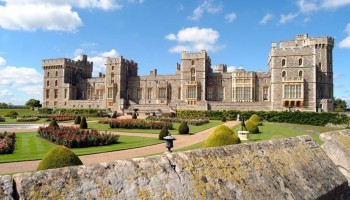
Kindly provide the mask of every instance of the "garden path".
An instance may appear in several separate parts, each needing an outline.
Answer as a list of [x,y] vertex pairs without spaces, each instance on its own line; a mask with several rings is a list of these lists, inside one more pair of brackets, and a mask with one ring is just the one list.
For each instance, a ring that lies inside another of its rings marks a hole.
[[[128,159],[145,156],[153,154],[161,153],[166,151],[164,143],[160,144],[132,149],[110,152],[95,154],[79,156],[79,157],[85,165],[97,163],[109,162],[117,160]],[[0,164],[0,174],[8,174],[22,172],[31,171],[35,171],[40,161],[39,159],[35,161],[29,161],[6,163]],[[205,140],[208,136],[216,127],[215,127],[199,132],[194,135],[175,135],[176,139],[174,142],[174,149],[177,149],[189,146]],[[153,137],[157,138],[158,134],[132,133],[114,132],[121,135],[135,136],[148,137]],[[238,121],[229,121],[224,124],[231,127],[239,123]]]

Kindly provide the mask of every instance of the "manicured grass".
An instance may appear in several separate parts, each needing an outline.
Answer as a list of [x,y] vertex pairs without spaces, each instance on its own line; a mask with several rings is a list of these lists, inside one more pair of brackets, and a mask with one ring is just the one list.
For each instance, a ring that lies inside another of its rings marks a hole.
[[[96,129],[102,131],[107,131],[122,132],[139,133],[158,134],[159,134],[160,130],[152,129],[125,129],[117,128],[111,129],[108,124],[102,124],[95,122],[90,122],[92,123],[88,123],[89,128],[92,129]],[[200,126],[196,126],[190,125],[189,124],[190,134],[194,134],[199,132],[213,127],[224,123],[218,120],[212,120],[208,123]],[[180,123],[173,123],[173,130],[169,130],[170,133],[174,135],[178,134],[178,129],[180,125]]]
[[308,131],[322,133],[333,131],[342,130],[345,128],[334,127],[322,126],[320,126],[305,125],[297,124],[279,123],[278,123],[278,125],[288,127],[294,129]]
[[190,146],[189,146],[182,148],[174,150],[174,152],[187,151],[192,150],[199,149],[203,148],[204,142],[204,141],[197,143]]
[[45,123],[49,124],[51,122],[47,122],[47,120],[46,122],[47,118],[41,118],[37,121],[31,122],[17,122],[16,119],[11,118],[7,117],[5,118],[5,122],[0,122],[0,124],[34,124],[38,123],[41,124]]
[[[39,137],[36,133],[31,132],[29,133],[16,133],[16,139],[15,150],[13,154],[0,154],[0,163],[33,160],[40,160],[49,150],[55,146],[55,144],[49,142]],[[164,142],[154,138],[137,137],[127,136],[120,136],[119,141],[117,144],[110,145],[106,146],[94,147],[81,148],[71,149],[78,155],[82,155],[114,151],[129,149],[158,144]]]
[[36,111],[32,111],[31,109],[0,109],[0,116],[4,117],[9,111],[16,111],[20,116],[25,115],[33,115],[37,113]]

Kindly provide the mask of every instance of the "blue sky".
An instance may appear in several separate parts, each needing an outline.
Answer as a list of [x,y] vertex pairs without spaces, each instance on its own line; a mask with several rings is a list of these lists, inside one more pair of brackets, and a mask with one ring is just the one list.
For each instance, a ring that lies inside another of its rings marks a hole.
[[350,0],[296,0],[288,1],[266,0],[228,1],[206,0],[50,0],[0,0],[0,101],[17,105],[22,104],[32,97],[42,101],[42,71],[40,63],[42,59],[67,57],[74,59],[81,53],[88,54],[89,60],[95,62],[94,71],[95,75],[104,70],[104,57],[113,57],[121,55],[139,63],[139,75],[146,75],[154,68],[158,69],[158,74],[171,74],[175,73],[176,62],[180,62],[182,50],[192,51],[207,50],[212,60],[212,65],[221,64],[227,64],[232,70],[242,65],[246,70],[267,71],[267,60],[272,41],[277,41],[294,39],[296,34],[308,33],[310,37],[317,36],[331,36],[336,38],[334,50],[334,83],[335,97],[345,99],[350,106],[350,87],[348,86],[350,62]]

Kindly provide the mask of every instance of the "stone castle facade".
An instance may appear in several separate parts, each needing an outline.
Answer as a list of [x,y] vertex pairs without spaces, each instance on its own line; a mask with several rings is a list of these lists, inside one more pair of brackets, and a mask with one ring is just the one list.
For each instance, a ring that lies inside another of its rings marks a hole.
[[334,39],[330,37],[310,37],[306,34],[296,35],[294,40],[281,41],[279,45],[273,42],[268,59],[268,72],[262,72],[246,71],[240,68],[232,72],[227,72],[227,65],[223,64],[216,65],[215,72],[211,67],[211,60],[205,50],[195,53],[182,52],[181,64],[176,64],[176,73],[171,75],[158,75],[156,69],[151,71],[149,75],[143,76],[138,76],[138,64],[132,60],[127,60],[121,56],[114,58],[106,58],[106,70],[105,74],[100,73],[98,77],[92,77],[93,63],[88,61],[86,55],[82,55],[78,61],[71,60],[66,58],[58,59],[47,59],[42,61],[42,66],[44,71],[43,106],[51,108],[93,108],[108,109],[120,112],[128,112],[138,108],[140,112],[169,112],[177,109],[210,110],[236,109],[243,110],[274,110],[279,111],[290,110],[311,111],[316,112],[323,111],[328,112],[333,110],[333,73],[332,52],[334,44]]

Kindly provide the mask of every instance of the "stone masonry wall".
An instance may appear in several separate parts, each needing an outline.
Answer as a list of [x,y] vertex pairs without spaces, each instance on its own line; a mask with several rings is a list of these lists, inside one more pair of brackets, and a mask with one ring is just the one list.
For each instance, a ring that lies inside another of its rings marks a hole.
[[108,163],[71,167],[28,173],[18,174],[11,176],[0,177],[0,199],[11,199],[12,195],[17,199],[346,199],[345,194],[348,188],[346,179],[318,145],[308,136],[293,138],[205,149],[130,160],[122,160]]

